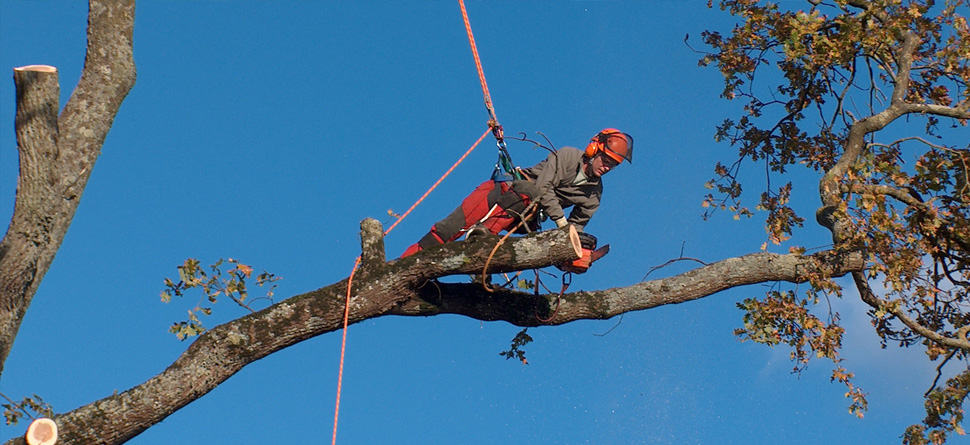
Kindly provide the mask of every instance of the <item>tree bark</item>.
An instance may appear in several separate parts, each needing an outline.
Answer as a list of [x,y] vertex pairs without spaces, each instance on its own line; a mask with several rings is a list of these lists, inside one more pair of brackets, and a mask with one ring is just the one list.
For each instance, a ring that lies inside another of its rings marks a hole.
[[28,66],[13,70],[16,92],[15,131],[18,143],[20,167],[14,213],[6,235],[0,243],[0,375],[14,338],[31,299],[60,243],[51,242],[63,228],[55,225],[58,216],[57,201],[50,199],[57,178],[50,167],[57,158],[59,88],[57,71],[51,66]]
[[17,93],[15,126],[19,153],[20,167],[14,213],[7,231],[0,243],[0,376],[22,320],[70,225],[86,184],[115,115],[135,80],[135,67],[132,55],[132,40],[134,20],[134,0],[90,0],[87,52],[81,78],[63,112],[58,116],[59,98],[58,76],[55,68],[39,65],[15,68],[14,77]]
[[[289,298],[263,310],[213,328],[197,338],[181,356],[162,373],[129,390],[54,417],[59,429],[59,444],[115,444],[125,442],[211,390],[250,363],[301,341],[342,328],[347,279],[317,290]],[[479,284],[444,284],[432,280],[449,275],[480,273],[499,237],[487,235],[470,242],[457,242],[427,249],[409,257],[385,263],[375,261],[384,255],[375,249],[383,244],[379,222],[368,220],[362,221],[362,271],[354,278],[349,314],[349,324],[388,315],[430,316],[449,312],[483,320],[504,320],[520,326],[537,326],[534,295],[502,290],[487,293]],[[725,260],[673,277],[646,282],[623,288],[565,294],[558,315],[548,324],[560,324],[582,319],[606,319],[621,313],[701,298],[731,287],[770,281],[802,282],[814,275],[839,276],[864,267],[861,253],[824,253],[809,256],[760,253]],[[571,227],[506,240],[495,252],[489,264],[489,273],[545,267],[578,258],[575,230]],[[539,301],[540,309],[548,312],[557,295],[543,295]],[[23,443],[17,438],[7,444]]]
[[[561,296],[558,311],[554,311],[559,296],[555,294],[542,295],[537,299],[533,294],[506,290],[487,292],[478,284],[452,284],[440,283],[436,286],[426,286],[419,291],[423,300],[435,303],[431,306],[412,301],[397,308],[392,312],[397,315],[426,316],[446,313],[463,315],[485,321],[501,320],[523,327],[546,325],[557,325],[583,319],[607,319],[628,312],[643,310],[659,306],[686,302],[709,296],[730,288],[759,283],[782,281],[797,283],[805,282],[812,276],[836,277],[863,270],[865,265],[864,255],[860,252],[837,253],[831,250],[811,255],[758,253],[722,260],[676,276],[639,283],[631,286],[601,290],[566,293]],[[538,318],[547,319],[555,312],[556,316],[547,322],[542,322]]]

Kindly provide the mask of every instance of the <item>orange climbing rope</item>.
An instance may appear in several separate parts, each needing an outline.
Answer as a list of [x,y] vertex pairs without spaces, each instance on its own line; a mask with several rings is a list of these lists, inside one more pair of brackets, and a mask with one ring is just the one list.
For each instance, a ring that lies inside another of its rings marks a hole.
[[[476,141],[428,190],[384,232],[385,236],[390,232],[440,184],[478,145],[490,132],[495,136],[499,143],[500,148],[505,148],[502,139],[502,129],[497,120],[491,100],[486,81],[463,0],[459,0],[462,13],[483,92],[485,104],[490,118],[488,123],[489,127]],[[350,301],[352,293],[352,284],[355,273],[361,262],[361,257],[357,257],[355,264],[348,279],[343,322],[343,330],[337,389],[332,441],[332,445],[336,445],[336,440],[342,384],[342,380],[346,348],[347,329],[349,322]]]
[[[357,257],[355,264],[348,279],[343,322],[343,330],[337,390],[332,445],[336,445],[336,437],[339,413],[341,389],[342,389],[342,380],[346,347],[347,330],[349,319],[349,313],[350,301],[352,294],[352,284],[355,273],[361,262],[361,257]],[[384,231],[385,236],[392,230],[438,186],[479,144],[491,131],[491,129],[485,131],[465,153],[407,210],[407,211],[400,215],[394,223],[389,228]]]
[[428,190],[406,211],[383,233],[386,235],[393,229],[437,187],[477,146],[489,133],[492,130],[488,130],[482,134],[470,148],[436,181],[432,187]]
[[334,423],[332,441],[332,445],[336,445],[336,439],[342,382],[342,378],[343,372],[346,347],[347,329],[349,317],[349,308],[352,285],[354,275],[361,261],[361,257],[359,256],[355,259],[355,264],[348,279],[347,294],[345,304],[343,323],[342,343],[338,377],[338,381],[336,397],[336,403],[334,419]]
[[484,102],[489,113],[491,119],[497,126],[497,118],[495,114],[480,58],[478,53],[470,23],[463,0],[459,0],[459,2],[466,30],[476,66],[484,97]]

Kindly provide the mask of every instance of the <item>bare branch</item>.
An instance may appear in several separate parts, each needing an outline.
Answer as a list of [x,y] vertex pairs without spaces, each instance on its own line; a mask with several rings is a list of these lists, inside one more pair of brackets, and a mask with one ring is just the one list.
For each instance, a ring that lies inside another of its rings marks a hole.
[[931,114],[935,115],[960,119],[970,119],[970,99],[957,107],[952,107],[934,104],[905,104],[903,107],[904,112],[909,113]]
[[915,33],[907,32],[902,39],[902,44],[898,51],[894,52],[897,60],[897,72],[894,78],[895,84],[891,98],[891,104],[899,103],[904,100],[909,88],[910,82],[910,75],[912,70],[913,60],[913,55],[919,43],[919,37]]
[[875,309],[887,311],[892,314],[911,330],[921,336],[936,343],[947,347],[970,351],[970,343],[965,335],[961,338],[954,338],[945,336],[932,329],[923,326],[909,316],[901,305],[893,305],[878,298],[869,286],[864,273],[860,272],[853,272],[852,275],[860,294],[861,299],[866,303]]
[[[859,252],[841,253],[827,251],[807,256],[792,254],[755,253],[710,264],[673,277],[643,282],[632,286],[596,291],[580,291],[563,295],[558,316],[548,324],[556,325],[582,319],[607,319],[626,312],[642,310],[664,305],[681,303],[709,296],[729,288],[765,282],[784,281],[796,283],[807,281],[812,275],[841,276],[864,267],[864,256]],[[524,327],[541,325],[527,308],[533,305],[531,294],[505,290],[491,294],[477,289],[473,284],[441,284],[439,297],[438,290],[422,292],[422,297],[429,299],[433,306],[411,301],[394,310],[393,314],[423,316],[445,313],[459,314],[486,321],[501,320]],[[549,308],[555,302],[556,294],[542,296]]]
[[[209,392],[248,364],[291,345],[342,328],[347,283],[345,279],[326,287],[284,300],[269,307],[212,329],[199,336],[179,358],[162,373],[131,389],[55,417],[61,432],[61,443],[85,444],[90,443],[113,444],[125,442],[187,404]],[[398,306],[410,301],[428,307],[432,305],[419,299],[419,292],[429,280],[449,275],[474,273],[482,270],[498,236],[483,236],[472,242],[457,242],[426,249],[414,255],[375,267],[364,267],[371,272],[355,278],[350,303],[349,324],[393,313]],[[507,239],[494,253],[490,269],[497,272],[545,267],[578,258],[579,245],[574,245],[575,227]],[[383,233],[375,220],[362,222],[366,233]],[[364,241],[364,249],[373,248],[375,243]],[[372,259],[382,256],[373,252],[368,257]]]
[[361,231],[360,230],[362,252],[361,257],[361,264],[363,268],[362,274],[373,273],[377,273],[386,261],[385,257],[384,236],[383,229],[380,223],[376,219],[367,218],[362,221],[360,225]]

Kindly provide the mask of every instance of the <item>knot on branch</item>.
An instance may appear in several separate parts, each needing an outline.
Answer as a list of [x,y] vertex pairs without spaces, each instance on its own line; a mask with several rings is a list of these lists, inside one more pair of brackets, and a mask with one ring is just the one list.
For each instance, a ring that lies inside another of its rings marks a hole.
[[855,272],[864,270],[866,262],[866,253],[862,250],[828,250],[811,255],[816,260],[820,272],[825,276],[832,277],[843,276],[850,272]]
[[822,226],[830,230],[830,231],[834,231],[836,222],[835,216],[836,210],[836,206],[832,205],[828,205],[820,208],[816,211],[816,221]]

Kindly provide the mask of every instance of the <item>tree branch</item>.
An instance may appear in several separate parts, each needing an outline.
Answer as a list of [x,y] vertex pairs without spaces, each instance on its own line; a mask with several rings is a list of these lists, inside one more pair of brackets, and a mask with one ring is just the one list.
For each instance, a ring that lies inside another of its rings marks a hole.
[[[62,444],[123,443],[219,385],[246,365],[296,343],[341,328],[347,279],[326,287],[282,301],[263,310],[216,327],[197,338],[181,356],[162,373],[129,390],[55,417]],[[433,315],[452,312],[483,320],[504,320],[522,326],[537,326],[535,299],[531,294],[501,290],[490,294],[477,284],[450,284],[426,285],[430,280],[449,275],[480,272],[499,237],[483,236],[472,241],[448,243],[385,264],[353,282],[349,324],[388,315]],[[735,286],[778,280],[802,282],[818,274],[836,276],[864,268],[863,254],[826,252],[809,256],[760,253],[724,260],[677,276],[641,283],[630,287],[565,294],[558,316],[549,324],[561,324],[580,319],[604,319],[625,312],[698,299]],[[570,227],[507,239],[493,254],[490,271],[497,272],[545,267],[579,257],[574,228]],[[556,295],[541,296],[539,311],[548,313]],[[381,233],[377,221],[364,221],[368,233]],[[375,243],[363,241],[364,250]]]
[[898,50],[894,52],[896,57],[898,69],[894,78],[895,83],[891,97],[891,104],[901,103],[904,101],[909,89],[914,54],[920,41],[920,37],[916,34],[912,32],[907,32],[901,36],[902,43]]
[[371,274],[379,273],[386,261],[386,255],[384,243],[384,235],[382,226],[376,219],[368,218],[362,221],[360,225],[361,230],[360,234],[361,240],[361,264],[362,268],[361,275],[364,276]]
[[[282,349],[318,335],[338,330],[342,327],[347,279],[320,289],[284,300],[265,309],[213,328],[197,338],[181,356],[162,373],[131,389],[55,417],[62,444],[112,444],[125,442],[192,401],[211,391],[246,365]],[[386,315],[403,302],[418,298],[418,289],[429,280],[449,275],[480,272],[499,236],[484,236],[472,242],[456,242],[424,250],[414,255],[375,267],[370,261],[383,255],[371,251],[364,269],[371,272],[354,279],[349,318],[349,324]],[[578,258],[580,250],[574,228],[570,226],[563,229],[538,233],[520,238],[511,238],[499,247],[493,256],[490,270],[496,272],[545,267]],[[375,234],[381,238],[381,226],[374,220],[364,220],[364,250],[383,244],[383,240],[370,239]]]
[[[844,187],[840,183],[852,166],[856,164],[867,148],[865,141],[866,135],[881,130],[901,116],[912,113],[925,113],[966,119],[969,115],[959,108],[928,104],[914,104],[905,102],[906,94],[909,88],[914,53],[920,41],[920,36],[911,32],[906,32],[898,37],[902,43],[895,53],[898,69],[894,77],[894,86],[890,106],[884,110],[851,124],[843,153],[836,165],[823,175],[819,185],[820,195],[823,205],[816,213],[816,217],[820,224],[832,231],[834,241],[837,245],[842,241],[850,237],[852,229],[844,218],[837,218],[835,211],[839,204]],[[849,2],[850,5],[862,8],[871,8],[871,3],[860,1]],[[899,198],[896,194],[888,193],[892,196]]]
[[913,113],[930,114],[959,119],[970,119],[970,112],[968,109],[970,105],[970,101],[965,101],[960,105],[955,107],[933,104],[906,104],[903,108],[906,113]]
[[0,244],[0,374],[28,307],[62,242],[76,210],[82,193],[113,119],[134,81],[135,75],[131,40],[134,21],[134,0],[90,0],[87,55],[80,80],[61,116],[57,116],[59,91],[56,68],[35,65],[16,69],[14,74],[17,91],[16,133],[20,160],[20,171],[14,211],[9,227]]
[[852,275],[860,294],[862,300],[875,309],[880,310],[884,310],[892,314],[911,330],[921,336],[938,344],[951,348],[960,349],[966,351],[970,351],[970,341],[966,337],[966,331],[963,331],[963,338],[956,338],[948,337],[922,325],[908,315],[902,305],[891,305],[877,297],[868,285],[868,281],[862,272],[853,272]]
[[51,202],[52,187],[57,177],[52,167],[58,156],[58,132],[57,113],[59,106],[58,73],[54,67],[33,65],[14,69],[16,104],[15,129],[18,144],[20,168],[13,216],[7,232],[0,244],[0,373],[31,299],[57,249],[57,244],[51,246],[56,230],[57,202]]
[[856,184],[846,184],[842,186],[841,190],[845,193],[884,195],[892,197],[907,205],[923,209],[930,207],[920,199],[901,189],[887,185],[879,184]]
[[[556,325],[584,319],[608,319],[619,314],[700,299],[734,287],[759,283],[781,281],[796,283],[804,282],[813,276],[837,277],[865,268],[864,256],[859,252],[840,253],[827,251],[808,256],[793,254],[756,253],[712,263],[673,277],[647,281],[632,286],[593,291],[581,291],[564,294],[556,318],[545,324]],[[395,315],[426,316],[446,313],[463,315],[485,321],[503,320],[518,326],[527,327],[542,325],[535,314],[545,317],[550,316],[557,294],[542,295],[537,303],[533,294],[506,290],[488,293],[475,284],[456,284],[438,283],[437,287],[426,286],[419,291],[423,301],[410,301],[391,311]]]

